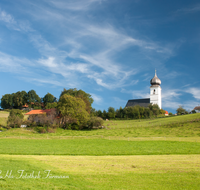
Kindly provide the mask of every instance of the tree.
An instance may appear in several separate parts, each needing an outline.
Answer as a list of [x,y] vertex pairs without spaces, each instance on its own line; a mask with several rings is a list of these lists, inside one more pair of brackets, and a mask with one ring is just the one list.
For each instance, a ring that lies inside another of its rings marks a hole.
[[109,107],[108,110],[107,115],[109,119],[114,118],[115,118],[115,109],[113,107]]
[[55,98],[52,94],[48,93],[43,97],[44,106],[45,105],[46,107],[47,103],[51,103],[56,102],[56,96]]
[[75,97],[72,96],[67,94],[63,94],[60,98],[58,104],[58,110],[60,111],[61,117],[61,122],[64,128],[81,129],[82,129],[85,124],[86,126],[88,119],[89,121],[89,114],[86,110],[86,105],[85,103],[81,98]]
[[44,107],[47,109],[57,108],[58,103],[56,102],[52,102],[54,103],[46,103],[48,104]]
[[120,108],[116,110],[116,117],[119,118],[123,118],[123,108],[121,106]]
[[13,107],[16,108],[20,108],[24,105],[25,105],[27,101],[26,97],[27,99],[27,93],[24,91],[19,92],[21,91],[19,91],[17,92],[12,94],[13,98]]
[[154,116],[156,116],[160,114],[160,109],[158,105],[156,104],[151,105],[153,104],[149,104],[149,108],[153,113]]
[[6,95],[2,96],[1,101],[1,107],[4,109],[9,109],[13,107],[13,95],[11,94],[4,94]]
[[61,93],[60,98],[65,94],[71,95],[71,96],[80,98],[84,101],[86,105],[86,109],[89,114],[92,108],[91,106],[93,102],[93,100],[91,96],[91,95],[81,90],[77,90],[75,87],[74,89],[70,89],[68,90],[64,89]]
[[187,114],[188,113],[180,104],[179,108],[177,108],[176,113],[177,111],[177,115]]
[[24,116],[21,110],[16,109],[12,109],[10,112],[9,117],[8,115],[8,120],[7,122],[8,126],[16,128],[14,127],[20,127],[21,123],[22,124]]
[[32,103],[40,103],[41,102],[41,98],[38,96],[34,90],[30,90],[27,94],[26,98],[27,102],[27,103],[31,104]]
[[103,118],[102,115],[102,111],[100,110],[97,111],[97,116]]

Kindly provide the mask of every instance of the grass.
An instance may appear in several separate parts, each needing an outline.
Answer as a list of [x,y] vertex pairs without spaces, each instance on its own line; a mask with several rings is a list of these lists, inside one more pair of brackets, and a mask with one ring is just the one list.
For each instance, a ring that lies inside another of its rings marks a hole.
[[[200,185],[200,155],[188,155],[140,156],[80,156],[46,156],[0,155],[1,169],[3,178],[6,174],[7,170],[12,171],[13,178],[7,178],[0,179],[0,188],[11,189],[171,189],[198,189]],[[34,171],[35,176],[39,171],[41,177],[37,179],[19,178],[20,173],[17,172],[20,170],[24,170],[24,177],[27,172],[28,176]],[[46,178],[47,174],[43,171],[50,170],[52,176],[69,176],[69,178],[64,179]]]
[[[127,138],[142,137],[168,137],[166,138],[173,137],[196,137],[200,137],[200,113],[196,113],[198,114],[194,114],[179,116],[169,117],[153,119],[135,120],[113,120],[104,122],[105,129],[93,130],[90,131],[86,130],[77,131],[73,130],[65,130],[58,128],[55,133],[48,133],[49,138],[54,137],[79,136],[83,136],[92,137],[96,136],[99,138],[107,137],[111,138],[115,138],[119,139],[119,137]],[[34,130],[28,129],[30,130],[22,129],[11,129],[0,134],[0,137],[4,137],[7,136],[12,137],[17,136],[41,138],[46,136],[45,134],[41,135],[42,134],[35,134]]]
[[[55,133],[39,134],[31,129],[11,129],[0,133],[0,189],[165,189],[199,189],[200,183],[200,114],[193,114],[181,116],[139,120],[113,120],[104,122],[105,129],[86,131],[77,131],[57,129]],[[46,178],[45,170],[51,170],[51,174],[55,176],[69,176],[69,178],[62,179]],[[6,124],[8,113],[0,111],[0,125]],[[24,170],[25,177],[17,179],[19,170]],[[12,171],[14,178],[5,177],[7,171]],[[37,175],[40,172],[41,177],[35,179],[30,177],[33,172]]]
[[5,154],[28,155],[93,155],[97,156],[102,155],[156,155],[179,154],[200,154],[200,142],[189,142],[167,141],[131,141],[117,140],[95,139],[68,139],[70,140],[62,139],[16,139],[0,139],[0,154]]

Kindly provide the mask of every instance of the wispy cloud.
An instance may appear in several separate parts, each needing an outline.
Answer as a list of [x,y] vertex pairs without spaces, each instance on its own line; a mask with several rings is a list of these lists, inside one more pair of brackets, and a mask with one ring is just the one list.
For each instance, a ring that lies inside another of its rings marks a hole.
[[0,9],[0,20],[10,24],[15,24],[16,23],[13,17],[9,14],[8,15],[5,11],[1,11]]
[[93,93],[90,93],[94,101],[94,105],[95,104],[101,105],[103,100],[104,99],[100,96]]
[[12,15],[9,14],[4,11],[1,11],[0,9],[0,21],[2,21],[6,23],[7,27],[11,28],[15,30],[24,32],[31,31],[32,31],[32,30],[28,21],[18,21],[18,22],[14,19]]
[[55,6],[60,9],[66,9],[76,11],[83,11],[88,9],[91,5],[95,3],[99,3],[99,4],[104,0],[87,0],[81,1],[83,0],[79,0],[73,1],[75,0],[67,1],[58,0],[56,1],[48,1]]
[[192,94],[195,99],[200,100],[200,89],[198,88],[190,88],[184,91],[191,94]]
[[190,7],[178,9],[176,12],[177,13],[183,13],[187,14],[190,13],[194,13],[200,11],[200,4],[196,4],[196,5]]
[[[134,64],[134,69],[121,62],[116,61],[116,56],[125,50],[132,48],[137,48],[137,58],[150,60],[150,63],[154,64],[156,59],[161,59],[156,63],[163,65],[162,61],[174,54],[172,45],[156,42],[137,35],[130,36],[121,30],[117,29],[112,24],[104,23],[97,23],[88,19],[80,10],[89,11],[98,7],[100,3],[105,2],[100,0],[89,0],[83,1],[79,0],[75,1],[45,1],[47,4],[38,6],[36,1],[33,4],[33,9],[26,12],[39,23],[48,27],[49,31],[46,32],[51,35],[55,35],[56,42],[51,41],[46,38],[35,28],[30,27],[29,21],[25,20],[17,20],[9,14],[1,11],[1,20],[8,24],[11,28],[22,32],[26,32],[34,48],[39,52],[40,56],[36,59],[30,61],[35,63],[34,67],[43,68],[43,70],[63,77],[68,81],[75,77],[77,83],[84,78],[95,81],[97,85],[110,89],[121,88],[130,85],[134,85],[138,83],[138,79],[132,79],[130,82],[130,78],[137,74],[142,69],[146,68],[146,62],[139,65]],[[61,11],[64,9],[77,11],[76,15],[75,15],[69,11]],[[50,21],[54,21],[52,25],[49,25]],[[55,34],[59,31],[59,35]]]

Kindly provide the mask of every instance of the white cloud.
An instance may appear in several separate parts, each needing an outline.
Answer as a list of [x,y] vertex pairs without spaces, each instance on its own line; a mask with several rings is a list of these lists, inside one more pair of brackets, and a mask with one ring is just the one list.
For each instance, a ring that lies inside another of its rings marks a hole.
[[176,99],[183,94],[180,93],[180,90],[176,89],[165,89],[162,93],[162,99],[165,101]]
[[6,23],[15,24],[15,21],[13,17],[9,14],[8,15],[5,11],[1,11],[0,9],[0,20],[6,22]]
[[101,105],[102,101],[103,101],[102,97],[93,93],[90,93],[93,99],[95,104]]
[[195,99],[200,100],[200,89],[198,88],[190,88],[184,91],[191,94],[192,94]]

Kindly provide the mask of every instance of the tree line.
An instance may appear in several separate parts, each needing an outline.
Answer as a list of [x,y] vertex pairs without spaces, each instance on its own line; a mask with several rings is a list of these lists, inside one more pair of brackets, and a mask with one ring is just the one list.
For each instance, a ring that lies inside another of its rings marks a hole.
[[[69,90],[64,89],[61,93],[58,102],[54,96],[48,93],[43,97],[45,98],[40,98],[33,90],[28,92],[29,93],[13,93],[12,96],[4,95],[2,99],[3,106],[6,105],[8,106],[4,108],[21,108],[24,104],[28,104],[31,106],[38,106],[44,103],[45,109],[52,108],[56,108],[51,110],[45,114],[37,114],[29,116],[29,120],[25,121],[21,110],[17,109],[11,109],[10,114],[8,118],[8,127],[19,127],[23,124],[32,127],[36,127],[41,126],[41,129],[43,132],[46,126],[48,130],[50,127],[60,127],[66,129],[74,129],[79,130],[85,128],[90,129],[94,127],[102,127],[103,119],[90,114],[92,107],[93,100],[91,95],[81,90],[75,89],[67,89]],[[12,97],[11,104],[7,104],[7,97]],[[15,98],[16,94],[18,95],[17,101],[21,104],[15,104]]]
[[138,105],[137,105],[133,107],[126,107],[124,108],[120,107],[120,108],[115,110],[113,107],[109,107],[108,110],[109,111],[103,110],[104,111],[92,109],[91,112],[92,115],[100,117],[104,119],[143,119],[147,118],[156,117],[161,114],[165,114],[165,110],[158,108],[160,107],[156,104],[153,105],[151,104],[150,103],[148,107],[142,107]]
[[24,106],[27,105],[31,108],[40,109],[44,107],[49,103],[52,103],[57,102],[57,98],[52,95],[53,94],[48,93],[43,97],[42,98],[38,96],[38,94],[33,90],[31,90],[27,92],[25,91],[19,91],[15,93],[10,94],[6,94],[2,96],[1,101],[1,107],[4,109],[20,109]]

